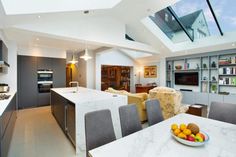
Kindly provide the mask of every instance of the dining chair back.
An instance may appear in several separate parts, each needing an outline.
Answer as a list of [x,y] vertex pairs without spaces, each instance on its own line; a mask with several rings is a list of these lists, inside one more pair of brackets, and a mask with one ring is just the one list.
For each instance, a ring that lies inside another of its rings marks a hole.
[[116,140],[112,121],[111,114],[110,110],[100,110],[98,111],[90,112],[86,114],[85,115],[85,129],[86,147],[86,151],[87,157],[89,157],[88,151],[98,147]]
[[229,123],[236,124],[236,104],[225,103],[217,102],[212,102],[210,106],[210,110],[209,113],[208,118],[217,120]]
[[135,104],[128,104],[130,105],[121,106],[119,109],[120,120],[121,126],[122,135],[123,137],[131,134],[140,130],[142,130],[142,126],[139,118],[137,108]]
[[161,107],[160,106],[160,102],[156,99],[151,99],[153,100],[148,100],[145,102],[147,115],[147,118],[149,126],[156,124],[164,120],[162,113]]

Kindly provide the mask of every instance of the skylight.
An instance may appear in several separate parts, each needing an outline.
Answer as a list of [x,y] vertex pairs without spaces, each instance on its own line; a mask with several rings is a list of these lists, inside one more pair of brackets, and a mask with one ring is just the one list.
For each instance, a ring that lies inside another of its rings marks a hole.
[[150,16],[150,17],[157,26],[165,33],[167,37],[175,43],[181,42],[189,40],[188,36],[185,34],[181,27],[177,22],[175,19],[168,10],[167,8],[156,13],[152,16]]
[[228,32],[235,31],[236,27],[236,16],[234,7],[236,6],[236,0],[181,0],[175,4],[164,9],[159,11],[150,17],[152,20],[165,34],[173,43],[178,43],[186,41],[194,41],[203,38],[211,36],[219,35],[223,35],[223,32]]
[[220,34],[213,16],[210,10],[206,1],[207,0],[182,0],[177,3],[172,6],[171,6],[179,18],[181,22],[185,27],[192,37],[194,39],[198,39],[213,35],[220,35]]
[[235,14],[236,8],[236,0],[210,0],[212,7],[213,8],[217,18],[221,27],[223,32],[229,32],[236,31],[236,12]]

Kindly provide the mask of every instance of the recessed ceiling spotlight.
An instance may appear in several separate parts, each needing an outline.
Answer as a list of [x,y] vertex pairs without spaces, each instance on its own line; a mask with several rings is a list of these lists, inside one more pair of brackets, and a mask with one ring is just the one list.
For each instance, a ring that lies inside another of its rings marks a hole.
[[41,16],[40,15],[37,16],[40,20]]
[[82,13],[86,14],[89,14],[89,10],[86,10]]
[[235,43],[232,43],[233,48],[235,45]]
[[39,41],[39,38],[36,38],[37,41]]

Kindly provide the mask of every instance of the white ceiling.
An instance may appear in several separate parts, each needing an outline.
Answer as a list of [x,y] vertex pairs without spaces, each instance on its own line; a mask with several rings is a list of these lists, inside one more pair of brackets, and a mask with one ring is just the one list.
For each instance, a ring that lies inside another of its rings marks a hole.
[[118,4],[121,0],[70,0],[21,0],[1,0],[6,14],[9,15],[28,14],[45,13],[60,12],[75,11],[88,10],[107,9],[111,8]]
[[[0,3],[0,26],[4,31],[9,40],[14,40],[21,45],[33,46],[36,44],[44,45],[52,47],[60,47],[63,49],[83,49],[85,40],[81,39],[73,40],[67,36],[59,37],[54,34],[47,33],[47,35],[44,34],[43,30],[39,32],[23,30],[17,30],[15,26],[24,25],[36,24],[40,22],[39,16],[46,21],[50,21],[61,20],[61,23],[70,19],[77,21],[93,18],[99,19],[100,18],[109,16],[111,18],[125,26],[126,32],[129,35],[137,41],[144,43],[145,50],[149,50],[158,54],[154,57],[149,57],[143,56],[146,60],[160,58],[164,57],[189,53],[189,54],[196,53],[215,51],[222,49],[232,49],[232,43],[236,41],[235,34],[229,34],[222,37],[208,38],[202,41],[182,43],[177,45],[170,43],[169,39],[163,38],[163,34],[157,26],[155,29],[150,29],[150,25],[144,22],[146,17],[166,7],[175,3],[180,0],[108,0],[106,6],[104,6],[105,0],[96,1],[94,0],[71,0],[68,5],[68,0],[63,0],[57,1],[57,5],[53,7],[52,0],[8,0],[1,0],[4,5],[5,11],[4,10],[2,4]],[[133,49],[138,46],[122,39],[121,43],[108,44],[104,42],[98,42],[87,41],[87,42],[91,49],[99,47],[119,47]],[[82,10],[90,10],[90,14],[85,15]],[[38,4],[39,2],[40,4],[34,7],[30,8],[30,6]],[[75,3],[81,3],[81,6],[75,5]],[[21,5],[27,1],[28,5]],[[63,3],[66,7],[61,7]],[[108,26],[107,31],[111,30]],[[41,39],[38,41],[35,39],[37,38]],[[90,2],[94,2],[92,6]],[[13,15],[5,15],[7,14],[15,14]],[[45,21],[45,25],[49,24]],[[89,2],[91,6],[88,6]],[[43,26],[43,23],[39,24]],[[149,44],[152,47],[148,47]],[[24,38],[20,37],[24,36]],[[141,54],[142,50],[140,50]]]
[[95,50],[101,47],[101,45],[97,45],[93,43],[87,43],[86,41],[80,42],[70,40],[66,40],[60,39],[52,36],[50,37],[40,35],[42,34],[33,33],[35,32],[26,31],[15,29],[5,29],[5,31],[4,31],[7,38],[12,39],[17,42],[18,46],[31,49],[33,47],[38,47],[42,46],[44,47],[55,48],[63,50],[80,51],[84,50],[86,47],[90,49],[91,50]]

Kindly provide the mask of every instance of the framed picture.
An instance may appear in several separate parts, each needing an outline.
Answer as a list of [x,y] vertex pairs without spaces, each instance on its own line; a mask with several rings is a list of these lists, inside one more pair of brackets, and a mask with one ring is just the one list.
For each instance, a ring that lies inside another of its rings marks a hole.
[[156,78],[157,76],[157,66],[155,65],[151,66],[145,66],[144,69],[144,78]]

